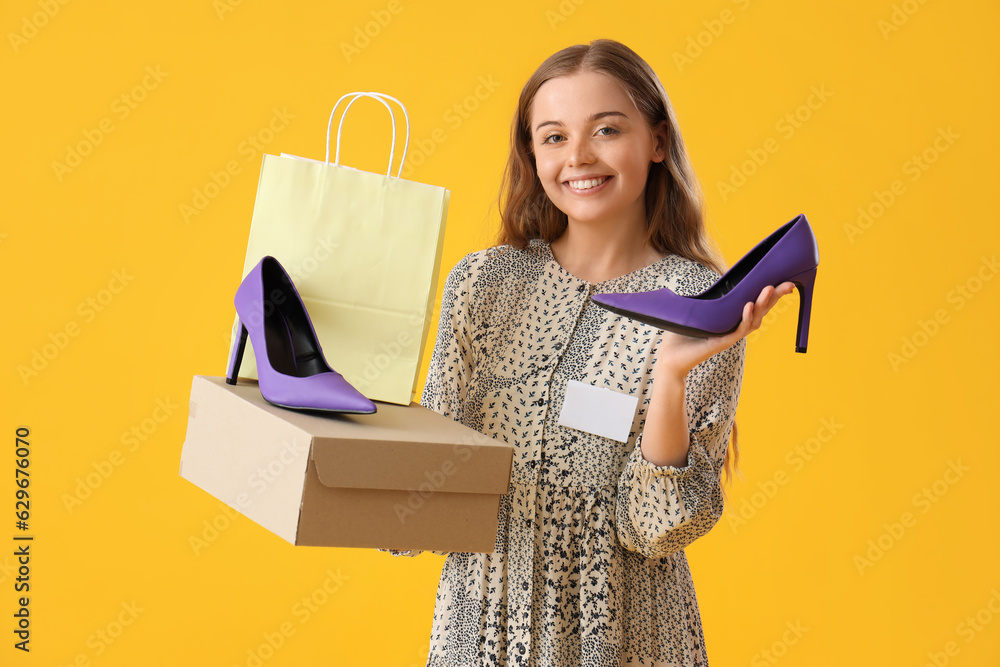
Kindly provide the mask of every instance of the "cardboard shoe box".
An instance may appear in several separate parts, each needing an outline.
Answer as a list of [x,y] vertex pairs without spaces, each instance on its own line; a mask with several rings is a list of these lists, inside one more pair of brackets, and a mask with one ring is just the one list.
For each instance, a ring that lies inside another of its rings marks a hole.
[[493,552],[495,544],[500,497],[508,491],[514,449],[414,403],[408,406],[380,403],[374,415],[351,415],[296,411],[271,405],[262,398],[256,381],[241,380],[233,387],[221,377],[193,377],[188,428],[181,456],[180,475],[294,545],[351,547],[458,552]]

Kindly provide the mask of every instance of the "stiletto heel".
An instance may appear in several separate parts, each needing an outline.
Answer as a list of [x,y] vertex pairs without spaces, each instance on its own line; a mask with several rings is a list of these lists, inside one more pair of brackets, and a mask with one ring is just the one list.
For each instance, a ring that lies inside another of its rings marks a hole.
[[812,301],[815,280],[817,269],[813,268],[790,278],[789,281],[793,282],[798,290],[800,299],[796,337],[797,343],[795,351],[799,353],[806,353],[809,330]]
[[746,303],[755,302],[763,289],[769,285],[776,286],[791,279],[798,287],[801,297],[796,352],[806,352],[813,286],[819,259],[818,247],[814,233],[805,216],[800,214],[759,243],[703,293],[690,296],[681,296],[667,288],[639,293],[614,293],[593,295],[594,302],[606,309],[658,328],[693,337],[708,337],[724,335],[737,329],[742,320],[742,312]]
[[234,301],[241,326],[241,334],[232,351],[226,381],[235,385],[246,342],[248,336],[256,355],[259,386],[262,396],[269,402],[284,408],[367,414],[376,412],[376,405],[352,386],[326,362],[312,323],[293,282],[276,258],[266,255],[246,276],[237,291]]
[[241,365],[245,349],[248,333],[246,326],[240,321],[241,333],[239,337],[235,342],[231,351],[230,358],[227,370],[227,383],[231,385],[237,384],[238,371]]

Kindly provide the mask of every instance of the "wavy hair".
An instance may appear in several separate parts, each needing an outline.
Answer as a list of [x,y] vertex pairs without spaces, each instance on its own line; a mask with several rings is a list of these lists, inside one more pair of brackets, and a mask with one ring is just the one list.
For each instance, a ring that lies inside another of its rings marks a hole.
[[[587,71],[598,72],[618,82],[652,129],[665,124],[667,131],[666,159],[661,164],[651,163],[645,190],[645,210],[647,222],[647,243],[661,254],[675,254],[708,267],[720,275],[726,271],[726,264],[707,233],[704,222],[703,194],[684,145],[672,106],[661,82],[650,66],[630,48],[616,41],[601,38],[590,43],[568,47],[547,58],[528,80],[522,90],[511,128],[509,157],[504,171],[499,198],[501,222],[497,243],[523,249],[533,238],[552,243],[566,230],[567,216],[549,200],[537,175],[530,126],[531,107],[538,90],[548,80]],[[739,460],[737,428],[734,420],[730,447],[725,456],[725,476],[730,480]]]

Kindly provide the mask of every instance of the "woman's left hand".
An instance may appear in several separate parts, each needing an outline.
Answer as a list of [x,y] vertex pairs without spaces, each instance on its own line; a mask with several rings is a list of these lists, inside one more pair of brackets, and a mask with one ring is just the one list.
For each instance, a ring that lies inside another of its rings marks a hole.
[[673,374],[677,379],[683,380],[691,369],[714,355],[727,349],[752,332],[760,328],[763,319],[780,298],[789,294],[795,290],[793,282],[784,282],[776,287],[766,286],[760,294],[756,302],[748,302],[744,307],[742,320],[738,328],[729,334],[704,338],[693,337],[664,331],[657,355],[656,375],[663,373]]

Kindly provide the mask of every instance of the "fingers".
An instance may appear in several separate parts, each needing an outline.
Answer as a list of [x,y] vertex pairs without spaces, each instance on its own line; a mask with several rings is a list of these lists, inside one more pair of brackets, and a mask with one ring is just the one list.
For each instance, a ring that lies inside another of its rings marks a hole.
[[747,335],[760,325],[755,321],[756,317],[755,312],[759,310],[753,302],[747,302],[744,306],[741,323],[736,330],[726,337],[731,338],[733,343]]
[[783,297],[796,290],[794,283],[786,281],[776,287],[771,285],[765,286],[755,302],[747,302],[744,308],[743,319],[738,330],[744,336],[760,328],[764,318],[773,306]]
[[[765,286],[762,290],[756,301],[749,301],[744,304],[741,320],[737,328],[728,334],[702,339],[702,343],[720,351],[726,349],[762,326],[764,318],[773,306],[784,296],[796,290],[795,284],[787,280],[776,287],[772,285]],[[681,334],[662,332],[658,347],[665,342],[664,336],[675,336],[683,338]]]
[[749,303],[745,316],[748,320],[748,327],[744,333],[746,335],[759,328],[763,321],[764,316],[769,309],[766,298],[763,304],[759,304]]
[[744,310],[744,321],[747,325],[742,335],[747,335],[756,330],[762,325],[764,317],[773,305],[772,301],[774,290],[772,286],[767,286],[761,293],[756,303],[752,302],[747,303]]
[[777,287],[771,286],[766,286],[761,292],[756,301],[754,309],[756,315],[762,320],[769,310],[783,297],[793,292],[796,289],[794,283],[785,281]]

